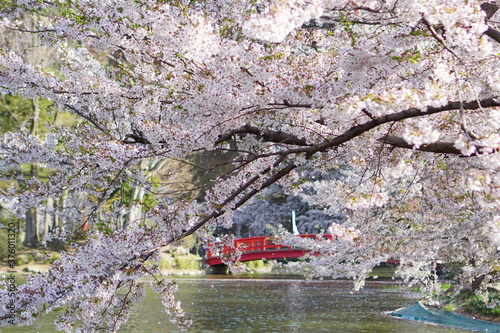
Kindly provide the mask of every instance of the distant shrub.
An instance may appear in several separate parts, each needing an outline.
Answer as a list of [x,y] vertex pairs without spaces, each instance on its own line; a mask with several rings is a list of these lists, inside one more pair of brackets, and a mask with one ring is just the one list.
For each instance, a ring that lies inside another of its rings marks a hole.
[[253,260],[255,261],[251,261],[245,262],[246,269],[252,270],[259,269],[263,269],[268,267],[270,265],[262,260]]
[[163,257],[160,261],[160,269],[171,269],[173,268],[173,264],[171,260],[164,258]]
[[34,257],[28,254],[19,254],[15,256],[16,265],[19,266],[23,265],[28,264],[34,261]]
[[448,312],[452,312],[457,308],[456,305],[455,305],[451,303],[447,304],[446,304],[444,308],[444,310]]
[[176,268],[181,270],[194,269],[200,269],[199,261],[194,258],[186,257],[187,258],[175,257],[175,260]]
[[46,246],[49,250],[54,251],[63,251],[64,249],[64,243],[62,240],[58,239],[53,239],[46,243]]
[[480,295],[473,295],[468,301],[466,308],[469,312],[478,312],[485,315],[492,316],[500,316],[500,300],[500,293],[489,293],[486,298]]
[[57,260],[59,260],[61,258],[61,254],[57,252],[52,252],[50,256],[49,262],[51,263],[51,264]]

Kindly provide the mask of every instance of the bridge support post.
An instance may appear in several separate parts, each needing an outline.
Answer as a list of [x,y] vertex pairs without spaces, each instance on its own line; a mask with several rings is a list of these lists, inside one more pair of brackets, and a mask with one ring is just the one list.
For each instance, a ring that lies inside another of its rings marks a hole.
[[229,269],[229,267],[225,265],[218,265],[216,266],[207,266],[205,270],[205,273],[208,274],[223,274],[227,275],[230,274]]

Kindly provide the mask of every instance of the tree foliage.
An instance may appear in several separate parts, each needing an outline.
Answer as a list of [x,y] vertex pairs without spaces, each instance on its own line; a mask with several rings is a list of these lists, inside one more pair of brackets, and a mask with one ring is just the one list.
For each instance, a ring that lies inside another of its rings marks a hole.
[[[499,257],[500,236],[499,193],[500,98],[499,35],[495,22],[497,6],[479,1],[451,0],[328,1],[155,0],[3,1],[0,13],[0,30],[14,35],[24,48],[3,38],[0,51],[0,94],[44,99],[72,113],[77,120],[70,126],[54,125],[42,139],[22,128],[2,135],[0,143],[0,171],[4,179],[22,180],[26,187],[3,191],[18,215],[39,204],[48,196],[66,196],[64,211],[52,211],[67,220],[102,225],[124,216],[132,207],[120,200],[107,204],[125,182],[156,198],[125,230],[95,227],[91,238],[74,253],[60,258],[48,273],[31,276],[12,299],[6,290],[0,294],[2,324],[30,324],[38,315],[60,308],[64,309],[57,322],[59,330],[116,331],[126,320],[132,303],[144,297],[144,284],[137,279],[158,273],[158,264],[145,264],[158,259],[159,248],[218,225],[231,227],[233,212],[275,183],[302,194],[305,200],[332,213],[344,213],[347,219],[342,225],[333,223],[328,230],[336,235],[335,242],[282,238],[322,254],[310,260],[309,275],[350,276],[359,284],[374,265],[393,257],[401,261],[400,275],[409,281],[420,280],[431,291],[436,260],[462,263],[458,283],[499,281],[494,273]],[[157,186],[148,179],[140,160],[168,158],[186,167],[199,152],[233,157],[213,167],[203,202],[194,199],[201,191],[199,184],[190,184],[173,170],[162,174],[165,183]],[[175,284],[155,279],[155,290],[162,295],[166,309],[181,326],[189,323],[173,296]],[[30,57],[32,50],[49,47],[58,60],[56,66]],[[45,179],[23,172],[22,165],[38,162],[49,170]],[[341,177],[306,182],[309,170],[326,172],[339,169]],[[13,304],[16,316],[11,318],[7,304]],[[75,319],[81,319],[82,327],[76,328]]]

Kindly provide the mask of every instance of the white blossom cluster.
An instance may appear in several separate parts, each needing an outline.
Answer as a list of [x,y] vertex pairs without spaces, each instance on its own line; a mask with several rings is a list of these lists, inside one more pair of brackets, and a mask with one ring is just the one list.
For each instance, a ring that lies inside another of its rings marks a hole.
[[272,42],[282,42],[290,32],[303,24],[311,20],[320,18],[324,11],[322,1],[294,1],[274,1],[260,13],[251,15],[242,25],[242,33],[251,38],[260,39]]
[[488,223],[489,231],[489,235],[493,244],[495,244],[499,249],[500,247],[500,219],[497,215],[493,220]]
[[416,128],[412,130],[408,129],[404,132],[403,137],[407,142],[411,144],[417,149],[424,144],[431,143],[438,141],[440,135],[439,131],[435,129],[432,123],[429,120],[425,119],[418,123]]

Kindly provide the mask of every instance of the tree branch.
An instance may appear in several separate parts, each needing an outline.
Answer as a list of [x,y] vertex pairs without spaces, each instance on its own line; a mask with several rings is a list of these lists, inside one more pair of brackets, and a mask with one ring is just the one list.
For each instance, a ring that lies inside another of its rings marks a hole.
[[53,29],[35,30],[24,29],[18,28],[6,28],[13,31],[16,31],[26,33],[42,33],[51,32],[55,32],[58,30]]
[[416,149],[414,145],[408,143],[407,141],[400,137],[388,135],[377,140],[385,144],[388,144],[395,147],[410,149],[415,149],[421,151],[431,152],[435,153],[452,154],[456,154],[461,155],[461,151],[455,147],[453,142],[437,142],[423,145]]
[[488,28],[485,32],[484,34],[496,41],[498,43],[500,43],[500,33],[499,31],[488,26]]
[[[464,109],[465,110],[475,110],[481,108],[496,107],[500,107],[500,97],[487,98],[489,99],[477,100],[463,103],[459,101],[450,102],[445,105],[438,107],[427,107],[425,110],[413,108],[390,114],[379,117],[374,117],[369,121],[352,127],[340,135],[323,143],[310,146],[287,150],[280,153],[283,156],[288,156],[293,154],[306,153],[306,158],[310,159],[314,155],[319,152],[324,152],[349,141],[381,125],[388,123],[401,121],[407,119],[429,115],[448,111]],[[238,208],[256,194],[282,178],[288,174],[298,166],[295,164],[291,163],[286,166],[267,178],[258,189],[252,189],[242,197],[233,205],[232,209]],[[197,224],[175,239],[181,239],[193,233],[213,218],[220,217],[226,210],[222,206],[219,210],[215,210],[204,218],[200,220]],[[252,184],[256,182],[260,177],[253,177],[247,183],[243,185],[224,201],[224,205],[237,198],[246,189]],[[437,153],[443,153],[446,149],[451,153],[458,154],[457,149],[453,150],[449,143],[444,143],[441,145],[428,145],[429,149],[435,149]],[[234,133],[245,133],[254,134],[249,129],[255,130],[250,126],[245,126],[231,132]],[[280,161],[285,161],[282,157],[275,164],[272,169],[277,168]],[[264,175],[270,172],[272,168],[268,168],[260,173]],[[262,130],[255,129],[256,133],[261,134]],[[286,133],[280,132],[272,132],[278,133],[287,137]],[[222,135],[217,142],[223,142]],[[231,135],[226,134],[227,138],[231,137]],[[395,142],[400,140],[394,139]]]
[[425,18],[421,18],[423,19],[421,20],[431,33],[431,34],[440,44],[462,64],[463,64],[463,62],[461,58],[451,49],[447,46],[445,40],[434,28]]
[[[500,107],[500,97],[495,97],[463,103],[459,101],[450,102],[440,107],[428,107],[423,110],[413,108],[390,114],[379,117],[374,117],[368,122],[358,125],[352,127],[341,135],[323,143],[308,147],[303,147],[296,149],[290,149],[279,154],[283,155],[270,167],[263,170],[260,174],[253,177],[243,184],[230,195],[223,203],[219,209],[215,209],[209,214],[202,218],[188,230],[183,230],[182,234],[174,236],[171,241],[161,244],[145,253],[147,254],[151,253],[161,247],[169,244],[173,241],[182,239],[192,234],[201,228],[209,221],[222,215],[226,212],[228,205],[259,179],[274,170],[278,170],[272,174],[257,188],[252,189],[243,195],[236,203],[232,205],[231,209],[234,210],[241,206],[256,194],[275,183],[299,166],[293,163],[289,163],[283,168],[277,169],[281,163],[285,161],[285,157],[292,154],[301,153],[306,153],[306,158],[311,158],[315,153],[324,152],[334,147],[338,146],[379,126],[386,123],[395,122],[411,118],[429,115],[447,111],[464,109],[469,110],[475,110],[480,108],[495,107]],[[450,146],[451,143],[444,142],[426,146],[429,152],[443,153],[447,151],[453,154],[457,154],[456,148]],[[391,144],[405,148],[413,148],[400,138],[391,136],[386,136],[384,140]],[[240,129],[245,129],[245,126]]]
[[107,129],[99,124],[98,122],[91,117],[91,115],[87,115],[80,111],[74,107],[68,104],[64,104],[65,107],[71,110],[75,113],[88,121],[92,124],[98,129],[102,132],[107,135],[109,135],[109,133]]
[[234,130],[233,130],[228,133],[219,136],[218,140],[216,142],[217,145],[230,139],[235,135],[240,134],[250,134],[255,135],[258,139],[262,139],[267,142],[273,142],[278,143],[295,145],[302,146],[312,146],[303,138],[298,138],[297,136],[280,131],[274,131],[266,129],[260,129],[257,127],[249,125],[246,125]]
[[[486,20],[488,20],[498,11],[499,7],[496,3],[486,2],[482,4],[481,3],[481,8],[486,14]],[[498,43],[500,43],[500,33],[499,31],[488,26],[488,29],[486,30],[484,34],[496,41]]]
[[[500,107],[500,97],[494,97],[485,99],[472,101],[468,102],[453,101],[439,107],[427,107],[425,110],[413,108],[390,114],[379,117],[371,117],[370,121],[352,127],[342,134],[332,139],[316,145],[307,144],[306,140],[298,138],[294,135],[279,131],[274,131],[263,129],[248,125],[236,129],[220,136],[216,142],[218,144],[228,140],[233,136],[237,134],[252,134],[266,141],[301,146],[301,148],[287,150],[284,154],[288,154],[306,153],[308,158],[312,157],[316,152],[323,152],[333,147],[338,146],[353,139],[374,128],[386,123],[397,122],[406,119],[424,116],[454,110],[474,110],[482,108],[495,107]],[[459,155],[459,152],[454,153]]]
[[394,147],[410,149],[435,153],[442,154],[450,154],[459,155],[462,157],[469,157],[481,155],[486,155],[498,152],[498,148],[471,144],[475,147],[476,151],[469,155],[463,155],[460,150],[456,148],[453,142],[437,142],[423,145],[418,148],[404,140],[403,138],[395,136],[388,135],[377,140],[379,141],[388,144]]
[[[236,202],[231,209],[235,210],[244,204],[255,195],[276,182],[288,174],[298,166],[294,164],[290,164],[272,175],[266,180],[256,189],[252,189]],[[218,217],[224,214],[227,211],[221,207],[221,209],[212,211],[213,212],[203,218],[191,228],[185,231],[180,235],[174,239],[174,241],[182,239],[194,233],[210,220]],[[245,190],[246,190],[260,178],[257,174],[240,187],[230,196],[223,202],[223,206],[229,203]],[[267,174],[274,169],[269,167],[259,174],[263,175]],[[276,167],[285,159],[282,156],[273,166]]]
[[494,97],[481,100],[476,100],[468,102],[462,103],[459,101],[450,102],[440,107],[427,107],[425,110],[413,108],[375,118],[370,121],[352,127],[342,134],[329,141],[306,148],[300,148],[295,150],[295,153],[302,151],[306,153],[307,158],[311,158],[316,152],[323,152],[329,149],[340,145],[353,139],[374,128],[386,123],[396,122],[407,119],[429,115],[452,110],[460,110],[461,106],[465,110],[475,110],[481,108],[496,107],[500,106],[500,97]]
[[494,2],[485,2],[480,5],[481,9],[486,13],[486,20],[488,20],[496,13],[499,8],[497,4]]

